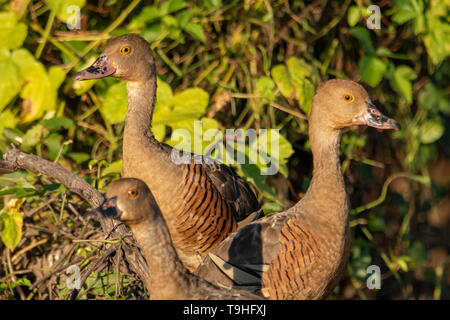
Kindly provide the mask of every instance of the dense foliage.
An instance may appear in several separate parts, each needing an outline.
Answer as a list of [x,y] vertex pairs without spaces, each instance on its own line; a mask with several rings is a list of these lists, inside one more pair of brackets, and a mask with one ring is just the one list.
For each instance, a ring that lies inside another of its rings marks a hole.
[[[122,138],[126,108],[126,88],[124,82],[110,78],[80,82],[73,81],[71,75],[94,61],[109,37],[131,32],[139,33],[150,42],[156,58],[158,78],[158,91],[153,126],[156,138],[174,146],[179,142],[171,134],[178,128],[194,131],[194,120],[201,120],[201,130],[237,128],[271,129],[280,141],[279,155],[269,154],[281,167],[276,176],[264,176],[265,163],[232,165],[255,189],[266,213],[283,210],[299,200],[308,187],[312,169],[306,122],[315,88],[322,81],[334,77],[360,81],[383,112],[401,123],[401,131],[380,133],[371,128],[361,128],[344,133],[341,146],[341,159],[352,207],[351,222],[353,240],[348,273],[330,298],[403,298],[434,299],[450,298],[450,218],[449,81],[450,29],[448,0],[387,0],[376,3],[381,10],[380,29],[368,29],[366,22],[372,19],[368,1],[204,0],[193,1],[177,0],[160,1],[82,0],[0,0],[0,153],[13,144],[25,151],[56,162],[84,178],[103,192],[108,182],[120,176]],[[61,267],[75,261],[88,273],[78,298],[142,298],[142,285],[116,261],[94,268],[91,263],[102,251],[102,235],[95,237],[97,228],[79,217],[88,206],[63,186],[44,177],[25,172],[0,175],[0,253],[0,298],[63,299],[68,297],[67,275]],[[366,285],[368,265],[378,265],[381,269],[381,290],[369,290]],[[68,30],[76,11],[67,10],[72,4],[81,8],[80,30]],[[256,143],[247,147],[247,156],[252,148],[262,148]]]

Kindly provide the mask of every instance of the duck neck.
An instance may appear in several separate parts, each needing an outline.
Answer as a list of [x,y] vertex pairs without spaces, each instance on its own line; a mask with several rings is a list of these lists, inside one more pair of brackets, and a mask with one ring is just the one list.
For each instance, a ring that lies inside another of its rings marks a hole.
[[156,99],[156,79],[153,77],[149,77],[149,79],[137,81],[127,81],[128,101],[127,113],[125,122],[124,145],[127,140],[135,140],[140,137],[145,136],[153,140],[154,138],[151,127],[152,118]]
[[305,196],[302,206],[313,209],[314,217],[313,219],[318,222],[322,222],[337,228],[336,232],[344,231],[348,221],[348,213],[349,209],[347,196],[339,158],[339,150],[341,131],[326,125],[320,119],[316,119],[312,112],[309,125],[309,130],[310,144],[313,156],[313,171],[311,183]]
[[130,226],[147,262],[151,279],[149,283],[145,283],[151,299],[172,299],[180,296],[184,292],[181,288],[185,287],[188,280],[189,273],[180,260],[172,243],[167,225],[160,213],[157,217],[151,221],[148,219],[139,223]]

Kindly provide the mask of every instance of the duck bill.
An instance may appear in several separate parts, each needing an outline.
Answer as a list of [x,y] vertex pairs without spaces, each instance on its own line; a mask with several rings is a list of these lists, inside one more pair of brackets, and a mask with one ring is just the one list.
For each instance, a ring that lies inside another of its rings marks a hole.
[[112,75],[117,71],[108,61],[107,56],[103,54],[89,67],[83,70],[78,72],[74,75],[73,79],[78,81],[103,78]]
[[111,198],[107,199],[97,208],[89,211],[84,215],[87,217],[107,218],[108,219],[116,219],[120,218],[122,212],[118,209],[117,204],[117,200],[116,196]]
[[388,129],[399,130],[400,126],[398,122],[382,114],[378,109],[371,101],[366,101],[366,108],[359,117],[355,118],[355,124],[361,125],[365,125],[373,127],[379,129],[387,130]]

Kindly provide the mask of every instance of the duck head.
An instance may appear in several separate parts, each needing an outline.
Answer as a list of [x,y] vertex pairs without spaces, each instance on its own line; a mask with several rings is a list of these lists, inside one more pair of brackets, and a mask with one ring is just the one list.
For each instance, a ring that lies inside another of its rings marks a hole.
[[325,82],[318,87],[317,92],[314,98],[311,113],[311,118],[321,119],[319,121],[334,129],[341,129],[357,125],[365,125],[380,129],[390,129],[399,130],[400,126],[396,121],[382,114],[370,99],[366,90],[360,85],[354,81],[333,79]]
[[99,218],[106,218],[118,220],[128,225],[131,225],[139,223],[145,220],[154,218],[160,214],[159,208],[151,192],[145,183],[141,180],[133,178],[122,178],[111,183],[108,187],[104,203],[97,208],[88,212],[85,216],[93,216]]
[[155,65],[152,51],[147,41],[137,34],[126,34],[109,40],[99,58],[89,67],[75,74],[73,79],[78,81],[85,80],[103,78],[109,76],[115,77],[127,81],[144,81],[150,77],[155,75]]

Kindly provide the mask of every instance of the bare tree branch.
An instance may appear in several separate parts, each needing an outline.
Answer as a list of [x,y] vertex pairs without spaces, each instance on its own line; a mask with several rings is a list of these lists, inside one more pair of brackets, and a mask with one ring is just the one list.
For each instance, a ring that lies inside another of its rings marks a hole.
[[[35,155],[27,154],[14,147],[7,149],[3,157],[5,161],[0,161],[0,173],[8,173],[16,171],[20,169],[26,170],[38,174],[43,174],[55,180],[64,185],[71,191],[79,195],[94,208],[103,203],[104,197],[101,193],[80,177],[76,175],[59,165],[50,161],[41,158]],[[150,278],[147,265],[141,253],[136,245],[130,244],[124,241],[123,246],[125,254],[125,259],[129,265],[130,269],[137,274],[144,283]],[[130,234],[130,230],[123,224],[118,225],[118,221],[106,219],[101,219],[100,222],[103,230],[107,235],[114,229],[113,236],[118,237],[124,235]]]

